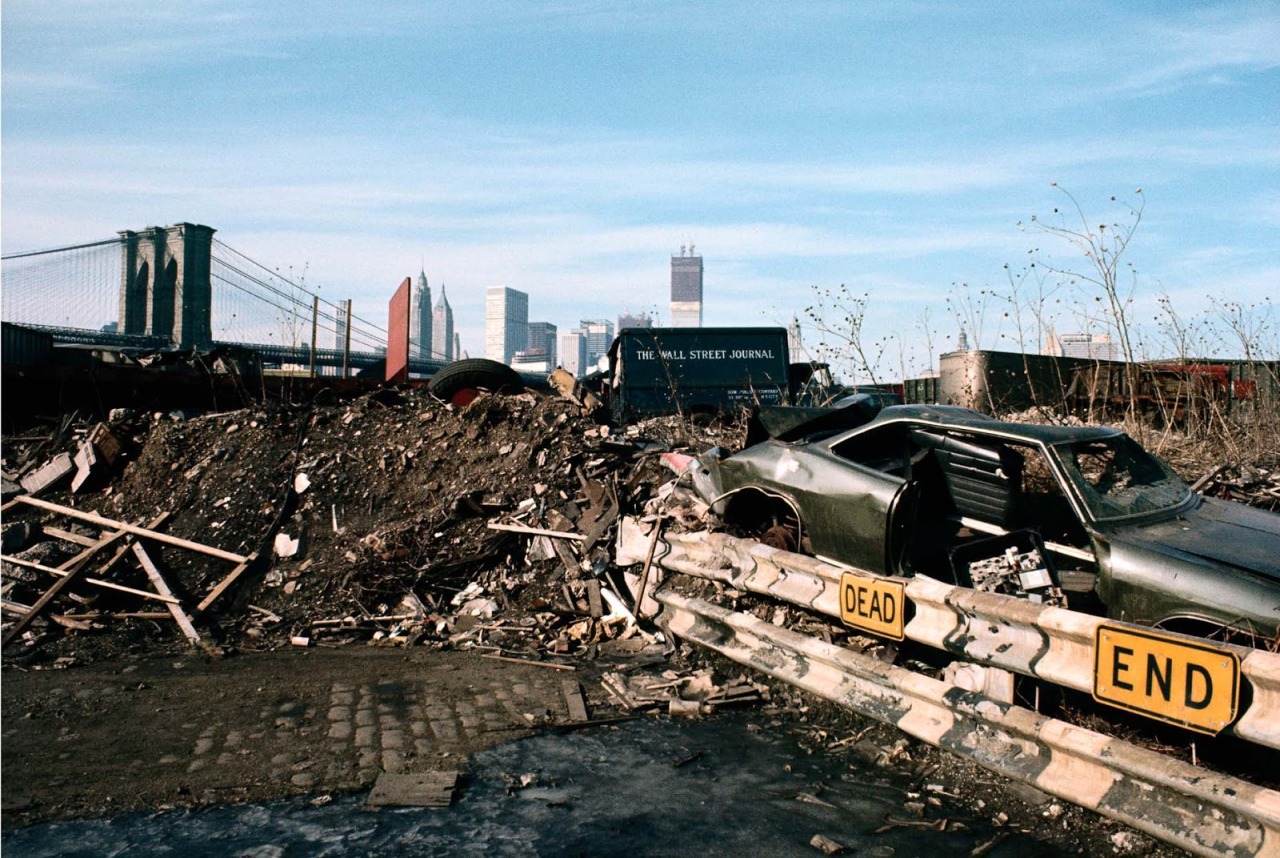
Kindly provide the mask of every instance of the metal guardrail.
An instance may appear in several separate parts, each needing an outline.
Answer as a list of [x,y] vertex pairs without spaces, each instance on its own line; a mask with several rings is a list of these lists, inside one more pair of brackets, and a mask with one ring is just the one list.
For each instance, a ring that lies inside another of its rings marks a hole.
[[664,590],[652,595],[664,607],[659,619],[670,634],[715,650],[725,656],[881,722],[891,724],[911,736],[975,761],[981,766],[1117,820],[1201,856],[1280,856],[1280,794],[1231,777],[1214,774],[1161,754],[1009,704],[1001,704],[985,696],[771,624],[757,618]]
[[[663,535],[653,562],[664,569],[718,581],[743,591],[770,596],[841,620],[848,616],[841,610],[842,588],[861,583],[871,588],[896,588],[904,594],[903,615],[912,607],[915,613],[897,635],[944,650],[974,663],[1034,677],[1098,697],[1099,634],[1110,631],[1122,634],[1149,635],[1151,630],[1007,596],[948,585],[921,575],[907,580],[879,576],[720,533],[700,532]],[[1210,727],[1189,727],[1210,733],[1227,732],[1256,744],[1280,750],[1280,654],[1168,634],[1210,654],[1236,660],[1238,670],[1236,696],[1244,710],[1236,711],[1234,698],[1230,717]],[[619,529],[617,564],[643,563],[652,536],[636,518],[624,518]]]

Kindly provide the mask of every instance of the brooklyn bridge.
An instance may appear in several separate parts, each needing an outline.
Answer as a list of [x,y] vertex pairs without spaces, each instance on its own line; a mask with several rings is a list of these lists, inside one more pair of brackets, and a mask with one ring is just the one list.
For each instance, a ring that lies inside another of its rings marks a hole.
[[[221,347],[252,350],[265,368],[305,370],[312,374],[344,376],[381,365],[387,355],[388,325],[352,313],[350,301],[330,301],[308,288],[305,279],[253,259],[216,238],[212,227],[182,222],[171,226],[119,232],[115,237],[83,244],[4,255],[0,290],[3,322],[45,333],[56,343],[131,349],[211,351]],[[430,342],[419,342],[410,336],[408,372],[428,376],[447,363],[442,356],[432,356]],[[396,284],[388,284],[388,298]]]

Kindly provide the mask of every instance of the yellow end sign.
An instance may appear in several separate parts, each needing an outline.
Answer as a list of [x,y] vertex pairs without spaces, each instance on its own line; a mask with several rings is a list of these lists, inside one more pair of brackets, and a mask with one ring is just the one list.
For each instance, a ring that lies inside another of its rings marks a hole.
[[841,618],[844,623],[855,628],[899,641],[904,639],[905,588],[903,583],[860,576],[845,572],[841,574],[840,589],[840,604]]
[[1240,679],[1240,661],[1234,652],[1168,635],[1103,625],[1098,627],[1095,637],[1095,669],[1093,695],[1099,701],[1199,732],[1216,734],[1236,719]]

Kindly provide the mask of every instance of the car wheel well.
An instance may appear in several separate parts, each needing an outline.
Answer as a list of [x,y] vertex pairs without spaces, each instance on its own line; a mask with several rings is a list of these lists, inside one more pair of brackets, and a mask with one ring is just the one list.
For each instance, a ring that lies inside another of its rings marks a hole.
[[803,525],[798,509],[789,498],[757,488],[748,487],[733,492],[725,500],[723,519],[747,535],[773,547],[791,551],[801,550],[804,540]]
[[1264,635],[1235,627],[1216,621],[1186,616],[1172,616],[1153,623],[1153,627],[1161,630],[1216,641],[1256,648],[1269,648],[1276,643],[1267,639]]

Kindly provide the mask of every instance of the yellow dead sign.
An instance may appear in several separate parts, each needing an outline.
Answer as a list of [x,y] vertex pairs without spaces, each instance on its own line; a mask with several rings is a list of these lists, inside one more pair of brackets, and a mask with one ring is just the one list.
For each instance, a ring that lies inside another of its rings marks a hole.
[[1170,635],[1101,625],[1095,634],[1095,666],[1093,696],[1099,701],[1199,732],[1216,734],[1236,719],[1240,678],[1240,660],[1234,652]]
[[841,619],[846,625],[878,635],[900,641],[904,639],[905,589],[902,582],[860,576],[845,572],[841,574],[840,591]]

